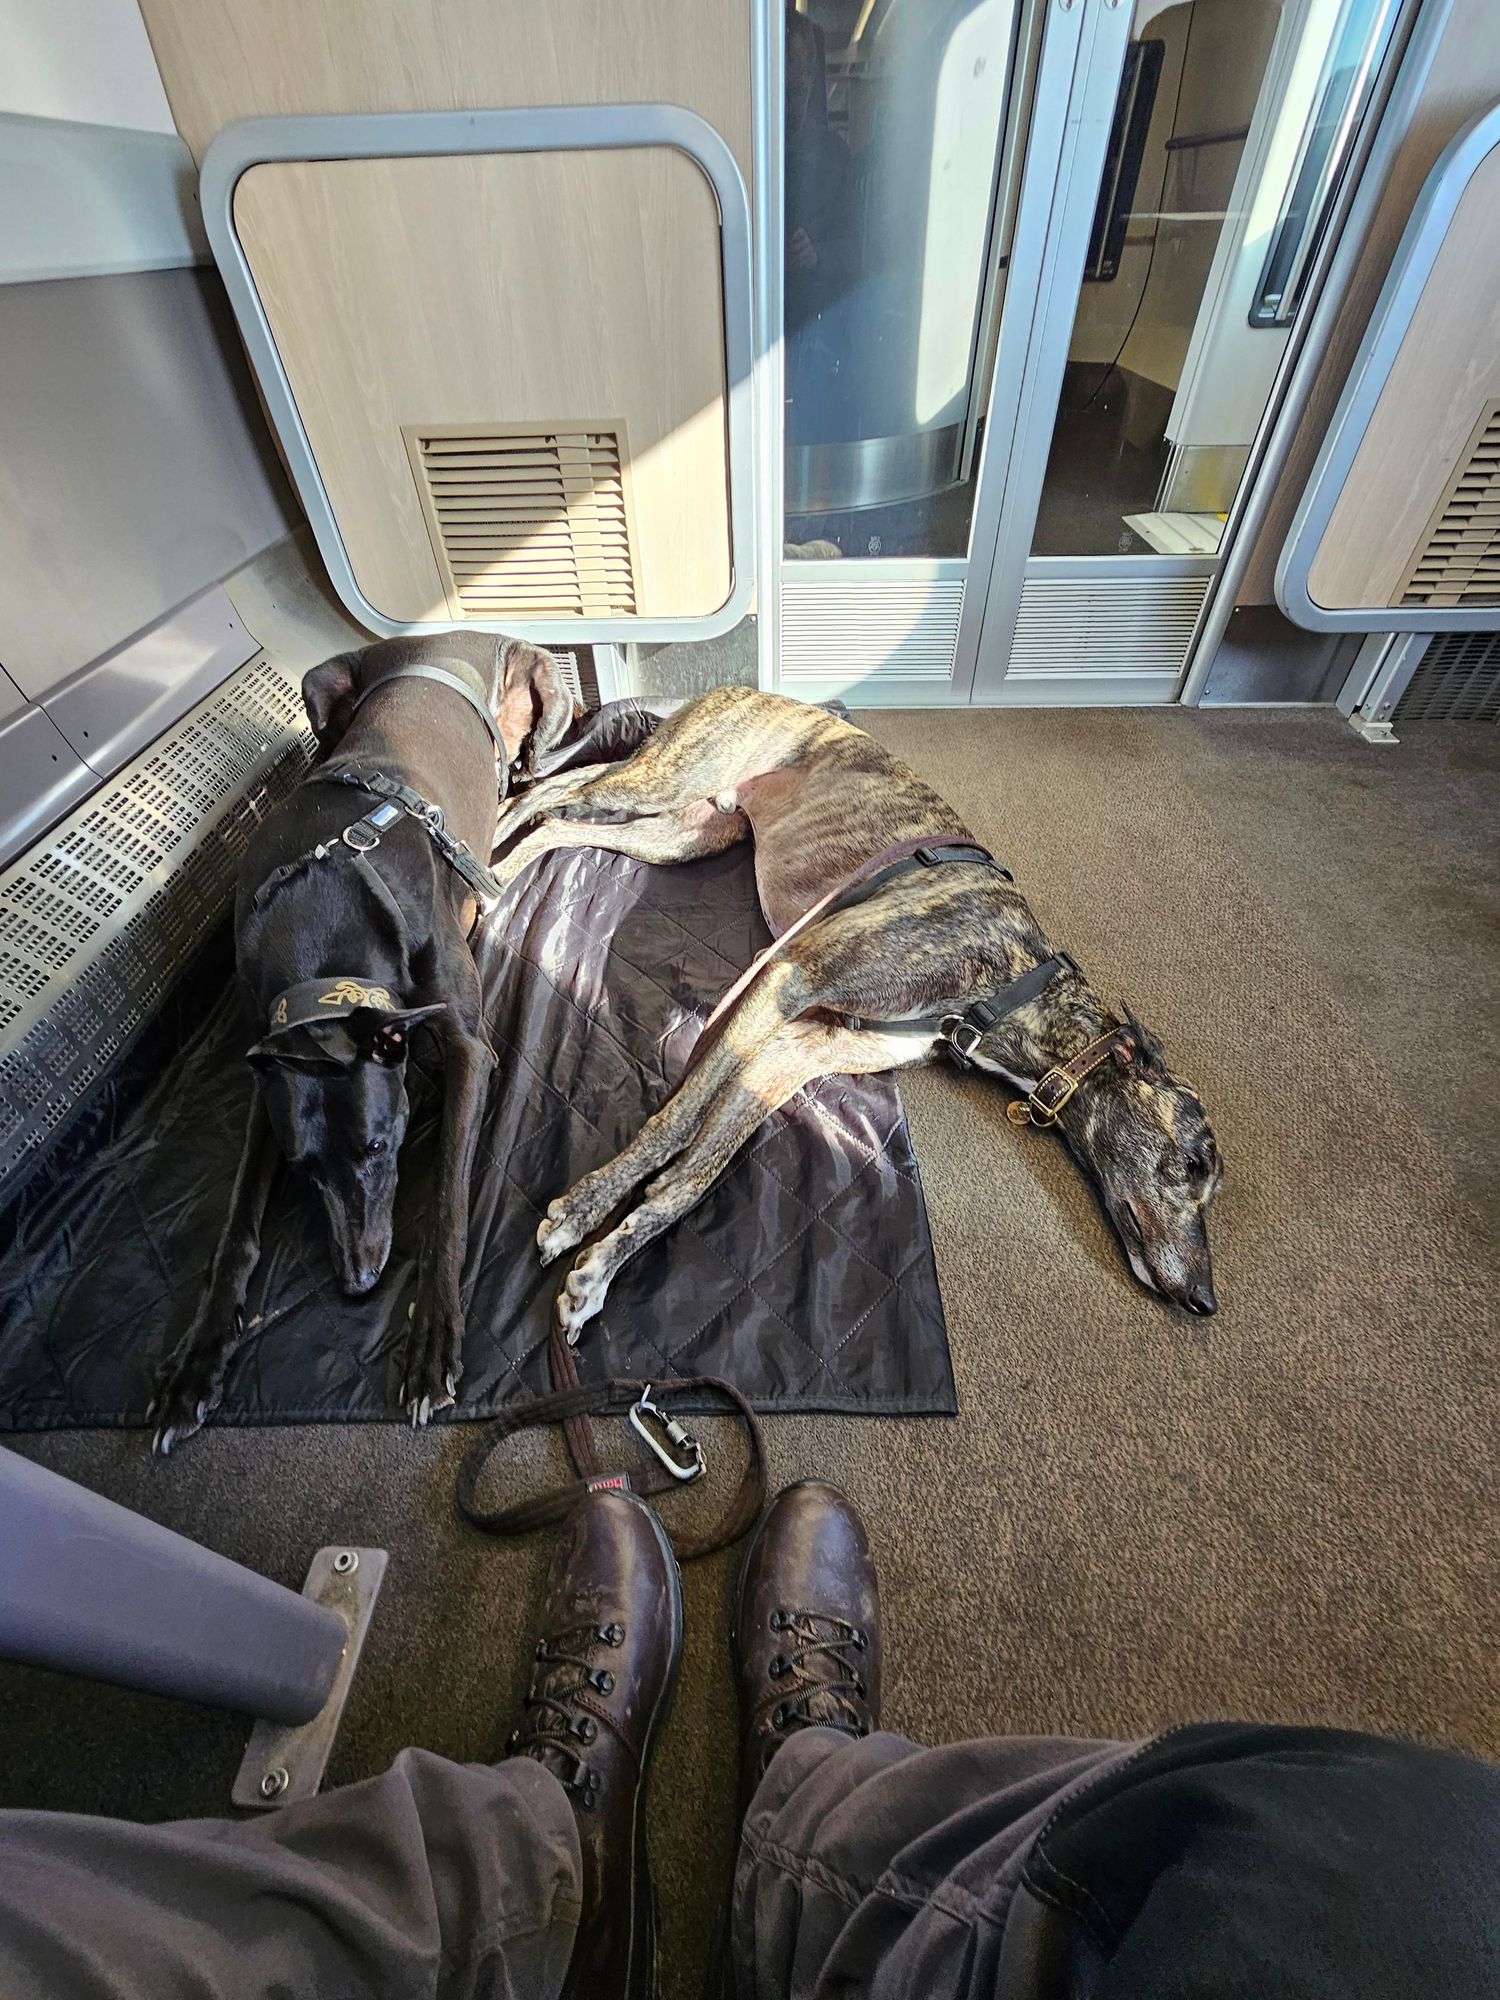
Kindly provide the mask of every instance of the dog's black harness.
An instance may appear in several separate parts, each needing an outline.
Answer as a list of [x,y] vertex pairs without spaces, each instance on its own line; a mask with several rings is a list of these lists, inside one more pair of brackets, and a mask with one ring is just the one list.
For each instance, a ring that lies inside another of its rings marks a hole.
[[[1067,954],[1056,954],[1004,989],[1004,1006],[997,1004],[999,997],[977,1000],[961,1012],[950,1009],[930,1015],[883,1020],[849,1014],[842,1017],[849,1028],[878,1032],[909,1031],[937,1033],[958,1065],[967,1068],[980,1039],[998,1023],[1036,997],[1059,969],[1076,967]],[[919,846],[836,894],[819,912],[819,922],[861,903],[904,874],[918,868],[930,868],[951,862],[962,862],[989,867],[1007,882],[1014,882],[1013,874],[977,843],[966,841]]]
[[359,854],[371,853],[404,815],[419,822],[439,852],[485,907],[494,904],[505,891],[491,870],[480,862],[464,842],[446,830],[443,809],[406,785],[377,772],[326,769],[311,773],[308,781],[336,783],[365,791],[385,802],[344,829],[337,842],[320,844],[312,853],[321,860],[337,853],[340,844]]
[[[328,861],[348,851],[361,859],[373,853],[404,816],[420,824],[445,862],[459,875],[486,913],[505,892],[495,876],[462,841],[446,830],[444,810],[409,786],[379,773],[320,767],[310,772],[304,782],[334,783],[361,790],[382,802],[343,829],[336,839],[319,843],[303,860]],[[335,981],[307,982],[278,994],[272,1003],[268,1032],[273,1036],[351,1011],[355,1002],[339,1005],[340,992],[361,996],[357,1005],[395,1011],[396,1004],[383,989],[349,978]],[[441,666],[411,663],[390,667],[365,688],[354,705],[355,711],[377,688],[399,679],[425,679],[442,685],[461,696],[482,719],[497,749],[497,771],[503,771],[509,758],[506,746],[487,704],[480,675],[461,660],[454,659]],[[441,1009],[404,1010],[418,1019]],[[330,988],[326,994],[311,994],[313,984]],[[351,1060],[352,1043],[339,1060]],[[292,1015],[292,1002],[300,1002],[297,1018]]]

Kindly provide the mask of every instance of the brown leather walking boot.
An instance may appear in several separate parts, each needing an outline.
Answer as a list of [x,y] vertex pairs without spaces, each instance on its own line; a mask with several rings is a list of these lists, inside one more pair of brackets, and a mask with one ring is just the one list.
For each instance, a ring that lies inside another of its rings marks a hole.
[[646,1848],[645,1794],[651,1756],[665,1717],[680,1657],[683,1618],[680,1575],[669,1539],[652,1509],[632,1495],[600,1490],[584,1496],[565,1523],[550,1571],[531,1681],[521,1720],[507,1743],[508,1753],[535,1758],[560,1778],[575,1809],[583,1860],[583,1912],[564,1993],[567,2000],[655,2000],[656,1983],[656,1916]]
[[742,1721],[741,1804],[742,1813],[776,1751],[798,1729],[821,1724],[860,1738],[878,1727],[881,1668],[881,1645],[877,1577],[863,1525],[850,1499],[830,1483],[808,1480],[787,1487],[775,1498],[747,1553],[740,1582],[732,1644],[739,1683]]

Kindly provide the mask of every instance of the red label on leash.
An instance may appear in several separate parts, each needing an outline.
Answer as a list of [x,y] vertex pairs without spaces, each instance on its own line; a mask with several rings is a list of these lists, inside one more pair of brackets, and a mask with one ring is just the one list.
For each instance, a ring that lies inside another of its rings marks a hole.
[[610,1475],[600,1475],[586,1481],[586,1490],[591,1492],[604,1490],[631,1491],[630,1476],[626,1473],[617,1473]]

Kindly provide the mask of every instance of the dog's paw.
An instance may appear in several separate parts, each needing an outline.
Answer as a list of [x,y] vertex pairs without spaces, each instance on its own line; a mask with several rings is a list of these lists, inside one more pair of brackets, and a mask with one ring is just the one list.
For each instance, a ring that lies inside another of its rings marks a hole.
[[445,1310],[435,1302],[424,1303],[420,1298],[407,1309],[410,1325],[399,1398],[414,1428],[425,1427],[434,1414],[454,1404],[463,1368],[461,1353],[464,1325],[462,1312]]
[[573,1196],[569,1194],[554,1200],[549,1206],[536,1234],[537,1247],[544,1267],[579,1244],[587,1232],[584,1220],[576,1214]]
[[570,1345],[576,1345],[584,1326],[599,1313],[602,1308],[612,1274],[612,1267],[604,1246],[597,1245],[576,1262],[558,1295],[556,1307],[558,1322]]
[[148,1420],[155,1418],[157,1426],[151,1447],[155,1456],[168,1457],[174,1448],[201,1430],[222,1399],[223,1388],[213,1357],[198,1350],[170,1363],[159,1378],[157,1392],[147,1412]]

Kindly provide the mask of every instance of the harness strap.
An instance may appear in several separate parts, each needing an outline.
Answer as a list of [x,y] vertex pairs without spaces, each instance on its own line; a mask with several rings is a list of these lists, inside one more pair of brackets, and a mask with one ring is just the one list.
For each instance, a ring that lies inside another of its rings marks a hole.
[[[617,1378],[593,1384],[579,1381],[570,1349],[564,1363],[557,1350],[566,1346],[558,1332],[551,1343],[553,1378],[563,1386],[494,1419],[470,1447],[459,1467],[457,1490],[458,1509],[473,1526],[496,1536],[513,1536],[562,1522],[586,1492],[616,1487],[648,1498],[691,1482],[702,1468],[702,1453],[695,1440],[654,1403],[654,1396],[707,1391],[723,1399],[745,1424],[751,1454],[741,1481],[716,1528],[698,1535],[671,1535],[677,1556],[684,1561],[715,1552],[742,1537],[759,1517],[766,1495],[764,1443],[759,1420],[740,1392],[720,1377],[672,1378],[652,1384],[633,1378]],[[550,1423],[562,1423],[579,1477],[502,1508],[488,1509],[478,1501],[479,1486],[497,1449],[518,1433]],[[602,1473],[588,1420],[595,1415],[627,1416],[661,1462],[659,1466],[646,1462],[620,1473]],[[648,1418],[662,1423],[681,1464],[677,1464],[644,1426]]]
[[[849,1027],[879,1032],[892,1032],[904,1029],[939,1033],[944,1037],[949,1053],[961,1067],[968,1067],[979,1040],[999,1023],[1032,1002],[1058,973],[1066,969],[1079,974],[1079,968],[1068,953],[1054,953],[987,998],[978,999],[961,1010],[955,1006],[928,1015],[885,1020],[849,1015],[843,1017]],[[957,1038],[961,1028],[967,1028],[973,1038],[965,1045]]]
[[508,767],[510,754],[485,698],[487,690],[478,671],[460,659],[452,658],[441,664],[398,664],[385,668],[363,690],[354,704],[354,713],[379,688],[401,679],[422,679],[445,686],[460,695],[481,718],[494,742],[501,768]]
[[940,844],[923,835],[898,842],[863,862],[778,935],[730,985],[709,1016],[688,1059],[685,1074],[697,1065],[716,1037],[724,1019],[765,967],[814,922],[853,906],[897,876],[914,868],[961,860],[991,867],[1008,881],[1014,879],[976,840],[960,835]]
[[[506,892],[490,869],[479,861],[465,843],[446,831],[442,808],[424,798],[411,787],[377,772],[365,773],[342,768],[322,768],[310,772],[306,782],[336,783],[364,791],[387,802],[345,830],[341,838],[344,845],[361,854],[369,854],[396,822],[395,807],[421,824],[445,861],[456,871],[483,904],[492,905]],[[337,850],[331,843],[315,851],[320,859]]]

